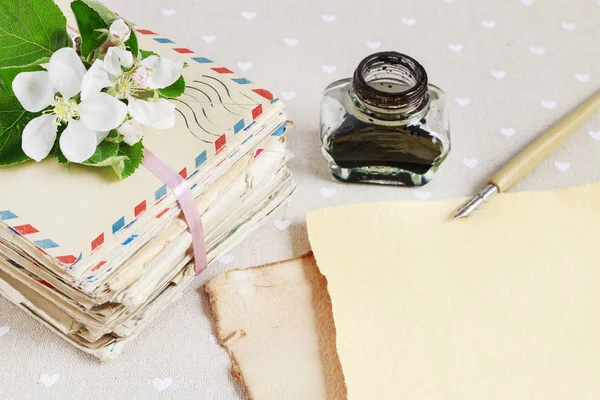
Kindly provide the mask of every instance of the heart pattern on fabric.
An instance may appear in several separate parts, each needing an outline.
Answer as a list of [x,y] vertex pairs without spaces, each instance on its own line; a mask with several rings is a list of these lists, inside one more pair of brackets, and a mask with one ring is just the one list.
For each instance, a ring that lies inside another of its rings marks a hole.
[[531,47],[530,50],[533,54],[540,55],[544,54],[545,52],[545,48],[541,47]]
[[175,303],[180,300],[183,296],[183,292],[181,292],[177,294],[172,298],[171,303]]
[[338,68],[334,65],[322,65],[321,68],[323,71],[329,74],[330,74],[336,71],[337,69]]
[[334,188],[320,188],[320,192],[323,197],[328,198],[332,197],[336,193],[336,189]]
[[462,107],[466,106],[471,103],[469,102],[471,101],[470,98],[455,98],[455,102],[461,106]]
[[59,374],[54,373],[52,374],[44,373],[42,374],[41,374],[39,379],[40,381],[44,386],[48,388],[53,386],[54,385],[58,382],[60,378]]
[[461,44],[449,44],[448,47],[451,51],[455,52],[459,52],[462,51],[463,47],[463,45]]
[[500,128],[500,130],[501,134],[507,137],[511,137],[512,136],[516,133],[515,129],[508,127],[502,127],[504,128]]
[[337,17],[334,15],[322,15],[322,20],[327,23],[331,23],[335,21],[336,21]]
[[379,41],[367,41],[366,44],[367,47],[373,50],[374,50],[380,47],[381,46],[381,42]]
[[168,17],[172,16],[176,14],[176,10],[174,9],[164,9],[160,11],[163,15]]
[[464,158],[463,160],[463,164],[467,167],[471,169],[475,168],[478,164],[480,162],[476,159],[472,158]]
[[162,378],[154,378],[152,382],[154,387],[157,391],[161,392],[168,389],[172,384],[174,380],[170,377],[169,377],[161,379]]
[[430,191],[415,190],[414,195],[415,193],[415,197],[421,200],[426,200],[430,199],[432,195]]
[[226,254],[228,255],[224,255],[219,258],[219,263],[226,265],[230,264],[234,259],[235,258],[234,255],[230,254]]
[[555,161],[554,164],[555,167],[559,170],[563,172],[567,171],[570,167],[570,163],[569,162],[565,162]]
[[291,221],[289,220],[279,219],[274,221],[274,225],[277,229],[281,231],[285,230],[291,225]]
[[202,36],[201,38],[205,43],[210,44],[214,43],[216,39],[216,36]]
[[493,77],[497,79],[502,79],[506,76],[506,72],[504,71],[494,70],[490,71],[490,72]]
[[212,344],[216,346],[220,345],[219,344],[217,339],[215,335],[210,334],[209,336],[208,334],[208,341]]
[[241,14],[243,18],[247,19],[245,20],[250,20],[254,19],[257,15],[257,14],[258,13],[254,12],[243,11]]
[[551,100],[541,100],[540,103],[544,108],[549,109],[554,109],[556,106],[557,105],[555,101]]
[[599,140],[600,142],[600,131],[589,131],[588,133],[591,138],[595,140]]
[[285,38],[284,41],[285,44],[290,47],[295,46],[299,43],[299,39],[295,38]]
[[290,92],[281,92],[280,95],[284,100],[289,101],[295,98],[296,97],[296,93],[292,91]]

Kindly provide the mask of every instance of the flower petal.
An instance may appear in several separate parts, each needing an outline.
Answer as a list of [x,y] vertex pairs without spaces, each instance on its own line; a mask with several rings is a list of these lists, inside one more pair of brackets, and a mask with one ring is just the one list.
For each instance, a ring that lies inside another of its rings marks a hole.
[[32,112],[38,112],[53,104],[56,91],[49,79],[49,73],[46,71],[38,71],[36,72],[23,72],[18,74],[14,79],[12,83],[12,88],[17,98],[25,110]]
[[113,35],[118,37],[124,41],[128,40],[131,30],[129,26],[127,24],[123,19],[117,19],[111,24],[110,29],[110,33]]
[[122,66],[126,68],[130,68],[134,65],[134,60],[133,55],[131,51],[125,50],[118,48],[115,49],[115,50],[119,56],[119,60],[120,60]]
[[111,131],[97,131],[96,134],[97,144],[99,144],[107,137],[110,132]]
[[86,100],[82,101],[79,107],[79,112],[81,119],[85,124],[89,128],[96,131],[109,131],[116,128],[122,124],[127,114],[127,106],[116,98],[106,93],[100,92],[89,96]]
[[84,100],[92,94],[100,92],[103,88],[110,87],[113,85],[109,78],[108,72],[105,70],[103,60],[96,60],[87,72],[84,77],[82,83],[81,95],[81,99]]
[[113,51],[111,46],[108,50],[104,58],[103,65],[106,71],[111,75],[115,77],[121,76],[123,72],[117,55]]
[[89,128],[81,121],[70,119],[67,127],[63,132],[59,140],[60,148],[66,158],[70,161],[76,163],[80,163],[87,160],[96,152],[97,142],[96,132]]
[[184,63],[180,61],[173,60],[165,57],[160,57],[158,64],[152,72],[149,85],[150,89],[159,89],[168,87],[178,80],[182,74]]
[[143,134],[143,126],[138,122],[134,120],[130,120],[123,123],[118,129],[118,133],[122,135],[124,142],[131,146],[137,143],[142,138]]
[[139,136],[124,136],[123,141],[129,145],[129,146],[133,146],[134,145],[140,141],[142,137],[142,135],[137,135]]
[[106,70],[112,75],[116,76],[120,76],[123,72],[121,67],[130,68],[132,67],[134,62],[132,52],[124,50],[118,47],[110,47],[107,52],[104,59],[104,66]]
[[156,55],[152,55],[146,58],[141,61],[141,64],[148,69],[153,69],[157,66],[159,61],[159,57]]
[[64,98],[69,99],[73,97],[80,92],[83,78],[86,73],[86,68],[77,54],[74,49],[68,47],[57,50],[51,57],[47,68],[49,73],[49,79],[52,84]]
[[152,74],[151,73],[147,68],[142,66],[136,69],[132,79],[140,88],[147,88]]
[[125,122],[117,129],[117,132],[123,136],[134,136],[138,135],[143,128],[143,127],[140,123],[135,120],[129,120]]
[[57,134],[57,126],[53,123],[56,116],[49,114],[45,114],[30,121],[24,128],[22,136],[22,149],[27,156],[39,162],[49,154],[55,142]]
[[175,124],[175,105],[164,99],[160,99],[153,101],[136,100],[130,97],[129,102],[129,111],[132,117],[138,122],[143,125],[148,125],[158,129],[167,129],[171,127]]

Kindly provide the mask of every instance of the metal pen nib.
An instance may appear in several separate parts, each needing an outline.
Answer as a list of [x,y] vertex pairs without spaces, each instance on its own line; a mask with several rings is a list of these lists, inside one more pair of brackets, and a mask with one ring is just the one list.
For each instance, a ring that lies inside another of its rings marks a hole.
[[499,192],[499,190],[497,186],[491,183],[486,186],[475,196],[460,208],[455,215],[454,218],[460,218],[467,217],[471,215],[480,208],[486,202]]

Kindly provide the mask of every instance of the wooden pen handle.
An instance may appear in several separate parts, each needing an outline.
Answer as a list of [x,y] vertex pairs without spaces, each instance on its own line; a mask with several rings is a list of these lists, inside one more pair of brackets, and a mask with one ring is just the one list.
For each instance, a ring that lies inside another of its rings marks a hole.
[[556,123],[543,134],[522,151],[491,178],[490,182],[497,186],[500,192],[506,192],[538,166],[563,144],[565,140],[569,137],[584,123],[600,109],[600,91],[598,91],[561,120]]

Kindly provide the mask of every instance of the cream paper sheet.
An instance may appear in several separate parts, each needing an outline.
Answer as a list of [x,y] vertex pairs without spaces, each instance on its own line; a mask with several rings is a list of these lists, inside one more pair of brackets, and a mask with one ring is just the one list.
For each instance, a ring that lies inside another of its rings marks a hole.
[[451,215],[464,199],[424,202],[390,202],[361,204],[312,212],[308,217],[309,238],[319,266],[328,280],[337,334],[337,346],[348,389],[349,399],[505,400],[510,399],[600,399],[600,218],[600,183],[556,191],[501,194],[471,219],[452,220]]

